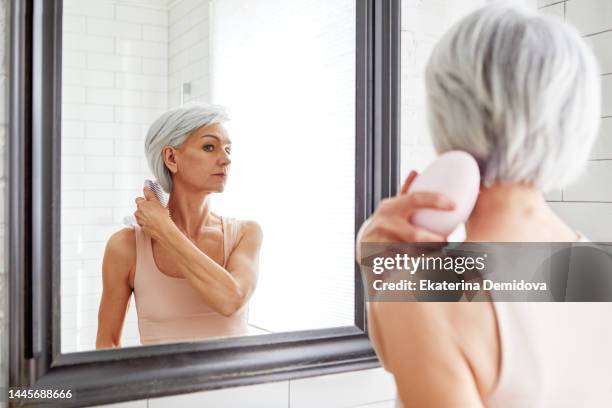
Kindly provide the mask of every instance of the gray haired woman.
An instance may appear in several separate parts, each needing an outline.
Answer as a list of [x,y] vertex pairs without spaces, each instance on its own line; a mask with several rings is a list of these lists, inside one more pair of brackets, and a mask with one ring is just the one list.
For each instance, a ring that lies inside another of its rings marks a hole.
[[[483,242],[578,241],[587,239],[557,216],[547,205],[543,193],[554,188],[562,188],[575,179],[583,168],[598,131],[600,111],[600,84],[597,63],[577,31],[563,22],[515,5],[492,3],[468,15],[451,28],[434,48],[426,69],[426,86],[431,134],[436,151],[461,150],[471,153],[479,162],[482,181],[477,203],[466,224],[466,241]],[[370,338],[383,365],[394,376],[398,390],[398,405],[421,407],[529,407],[612,406],[612,326],[606,322],[612,314],[612,303],[498,303],[370,302],[368,308]],[[422,192],[406,193],[417,172],[411,172],[397,196],[384,200],[360,230],[357,246],[364,242],[443,242],[447,239],[409,223],[410,213],[419,208],[452,209],[454,204],[444,195]]]
[[151,190],[144,188],[144,197],[135,198],[137,209],[134,215],[138,224],[132,228],[125,228],[112,235],[107,244],[103,262],[103,290],[98,317],[97,348],[118,347],[128,303],[133,291],[135,298],[141,344],[149,344],[176,341],[188,341],[247,333],[248,303],[257,283],[259,253],[262,241],[262,230],[256,221],[242,221],[218,215],[210,211],[210,195],[224,191],[231,163],[231,141],[223,124],[228,118],[222,107],[207,105],[187,105],[164,113],[151,125],[145,141],[145,152],[151,171],[169,198],[166,208],[159,202]]

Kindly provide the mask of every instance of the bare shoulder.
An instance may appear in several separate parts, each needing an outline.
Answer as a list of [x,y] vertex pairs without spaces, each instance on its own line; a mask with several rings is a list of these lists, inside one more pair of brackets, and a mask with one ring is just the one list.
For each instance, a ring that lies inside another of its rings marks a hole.
[[125,227],[111,235],[107,242],[104,257],[104,262],[103,271],[105,275],[112,275],[115,277],[127,278],[130,272],[134,269],[136,262],[136,253],[135,230],[133,227]]
[[263,241],[263,231],[259,223],[253,220],[237,220],[238,226],[238,235],[240,239],[247,238],[259,242]]

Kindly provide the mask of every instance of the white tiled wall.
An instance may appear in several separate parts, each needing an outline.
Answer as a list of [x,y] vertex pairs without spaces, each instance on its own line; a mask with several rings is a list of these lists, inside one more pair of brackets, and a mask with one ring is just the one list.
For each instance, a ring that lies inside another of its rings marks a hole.
[[[122,218],[134,212],[133,199],[142,194],[141,188],[144,178],[151,178],[143,151],[145,134],[151,121],[168,106],[168,17],[167,2],[162,0],[142,2],[131,0],[64,0],[63,35],[62,169],[62,351],[69,352],[94,349],[101,287],[101,267],[105,244],[111,234],[122,228]],[[123,332],[122,345],[139,344],[135,311],[130,307]]]
[[554,2],[538,2],[551,4],[541,8],[541,10],[559,15],[579,29],[593,49],[599,61],[602,73],[602,117],[600,135],[590,155],[590,159],[584,172],[580,178],[561,192],[549,197],[551,207],[572,226],[594,241],[612,241],[612,189],[610,181],[612,177],[612,0],[567,0]]
[[182,82],[190,85],[190,93],[184,95],[184,101],[197,100],[203,102],[210,102],[210,73],[209,69],[210,41],[210,17],[209,12],[210,0],[179,0],[171,5],[169,12],[169,29],[168,33],[169,51],[168,67],[169,71],[168,88],[169,95],[168,99],[169,107],[180,105],[180,88]]
[[428,2],[417,0],[403,0],[401,4],[402,8],[401,25],[401,44],[402,48],[401,61],[401,180],[405,178],[411,169],[419,171],[425,168],[436,155],[429,134],[426,118],[426,97],[424,83],[424,72],[427,60],[434,45],[451,24],[477,7],[484,4],[486,0],[470,0],[458,1],[444,0]]

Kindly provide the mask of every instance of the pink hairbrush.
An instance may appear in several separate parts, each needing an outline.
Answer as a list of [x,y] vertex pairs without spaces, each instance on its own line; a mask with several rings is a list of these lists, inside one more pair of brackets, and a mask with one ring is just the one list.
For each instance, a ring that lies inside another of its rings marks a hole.
[[[144,183],[144,187],[148,187],[155,195],[157,199],[161,204],[162,206],[167,207],[167,197],[159,183],[148,179],[146,179]],[[123,220],[124,225],[129,227],[133,226],[137,223],[135,217],[132,215],[128,216],[125,216]]]
[[157,182],[147,179],[146,178],[144,185],[144,186],[150,188],[148,189],[152,190],[159,202],[165,207],[167,204],[167,198],[160,184]]
[[411,222],[417,225],[446,237],[453,232],[458,225],[466,221],[472,212],[477,199],[480,187],[480,172],[476,160],[468,153],[461,151],[450,151],[442,154],[422,172],[418,175],[409,188],[408,192],[424,191],[441,193],[455,202],[455,209],[450,211],[429,209],[419,209],[412,215]]

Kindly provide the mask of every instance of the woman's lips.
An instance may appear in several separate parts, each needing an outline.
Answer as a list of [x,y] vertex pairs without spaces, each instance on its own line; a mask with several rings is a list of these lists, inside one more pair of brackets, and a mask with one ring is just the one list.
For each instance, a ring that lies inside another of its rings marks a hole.
[[216,174],[212,174],[215,176],[226,177],[226,174],[220,173]]

